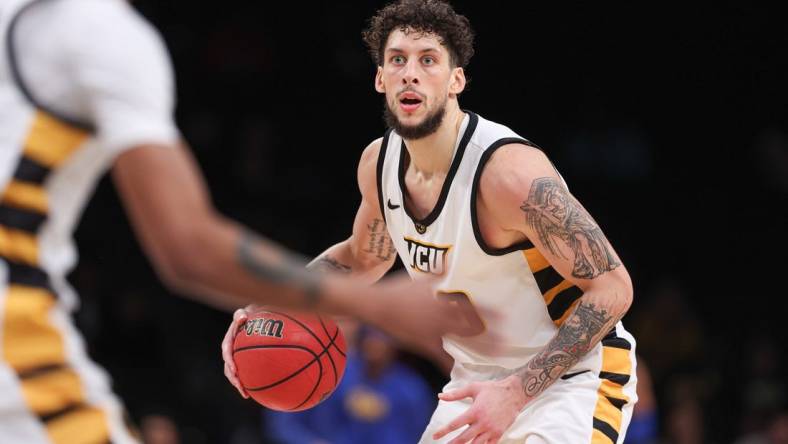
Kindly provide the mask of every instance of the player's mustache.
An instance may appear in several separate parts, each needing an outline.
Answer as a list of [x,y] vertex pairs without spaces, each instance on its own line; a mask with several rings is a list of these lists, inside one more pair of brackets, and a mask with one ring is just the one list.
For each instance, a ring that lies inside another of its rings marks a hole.
[[397,97],[399,97],[403,94],[407,92],[412,92],[418,95],[422,100],[426,99],[425,95],[417,90],[411,86],[408,86],[397,92]]

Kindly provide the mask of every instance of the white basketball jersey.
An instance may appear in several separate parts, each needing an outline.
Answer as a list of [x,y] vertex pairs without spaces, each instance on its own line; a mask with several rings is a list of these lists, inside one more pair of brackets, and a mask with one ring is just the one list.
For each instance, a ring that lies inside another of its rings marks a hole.
[[[468,112],[463,121],[453,159],[435,208],[426,218],[420,220],[411,214],[404,202],[406,192],[404,177],[409,155],[401,137],[393,131],[387,132],[383,140],[378,163],[378,183],[380,203],[390,235],[402,261],[412,277],[428,273],[438,278],[438,295],[467,305],[466,298],[473,306],[489,309],[497,315],[495,319],[482,319],[484,333],[471,337],[444,337],[444,347],[457,363],[488,364],[511,368],[520,367],[545,346],[579,301],[582,291],[555,271],[533,245],[528,241],[503,249],[491,249],[481,237],[476,212],[476,200],[481,172],[494,151],[505,144],[533,145],[508,128]],[[574,369],[591,368],[583,362],[599,354],[591,352]],[[500,352],[491,355],[493,339]]]

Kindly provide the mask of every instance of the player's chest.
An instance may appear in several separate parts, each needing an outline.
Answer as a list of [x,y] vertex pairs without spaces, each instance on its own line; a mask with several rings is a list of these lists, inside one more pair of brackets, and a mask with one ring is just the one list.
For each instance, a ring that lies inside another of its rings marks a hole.
[[407,197],[404,199],[408,211],[415,219],[424,219],[435,210],[440,198],[446,179],[445,175],[438,175],[428,178],[415,174],[407,174],[403,177],[402,181],[405,188],[404,193]]

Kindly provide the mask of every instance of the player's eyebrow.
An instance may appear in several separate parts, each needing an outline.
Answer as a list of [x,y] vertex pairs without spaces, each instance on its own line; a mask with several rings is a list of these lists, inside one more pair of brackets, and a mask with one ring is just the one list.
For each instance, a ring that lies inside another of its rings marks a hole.
[[[440,53],[440,49],[439,48],[430,46],[430,47],[423,48],[418,51],[420,53],[427,53],[429,52]],[[386,53],[392,52],[393,53],[403,53],[406,51],[402,49],[397,47],[390,47],[385,50]]]

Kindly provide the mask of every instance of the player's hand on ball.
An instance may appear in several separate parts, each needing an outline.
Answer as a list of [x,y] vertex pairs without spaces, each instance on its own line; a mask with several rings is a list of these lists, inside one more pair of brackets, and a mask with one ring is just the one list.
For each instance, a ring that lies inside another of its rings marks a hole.
[[513,423],[515,419],[527,402],[521,382],[517,376],[511,376],[504,379],[472,383],[462,388],[439,394],[439,398],[444,401],[457,401],[468,397],[473,398],[472,406],[467,410],[433,435],[433,439],[437,440],[458,429],[467,426],[465,430],[447,444],[462,444],[466,443],[481,444],[493,444],[498,443],[503,434]]
[[243,388],[237,376],[237,370],[233,358],[232,351],[235,335],[241,325],[245,323],[248,317],[258,308],[252,304],[246,307],[236,310],[233,315],[233,319],[226,333],[221,345],[222,355],[224,362],[224,374],[229,381],[239,392],[245,398],[250,397]]

